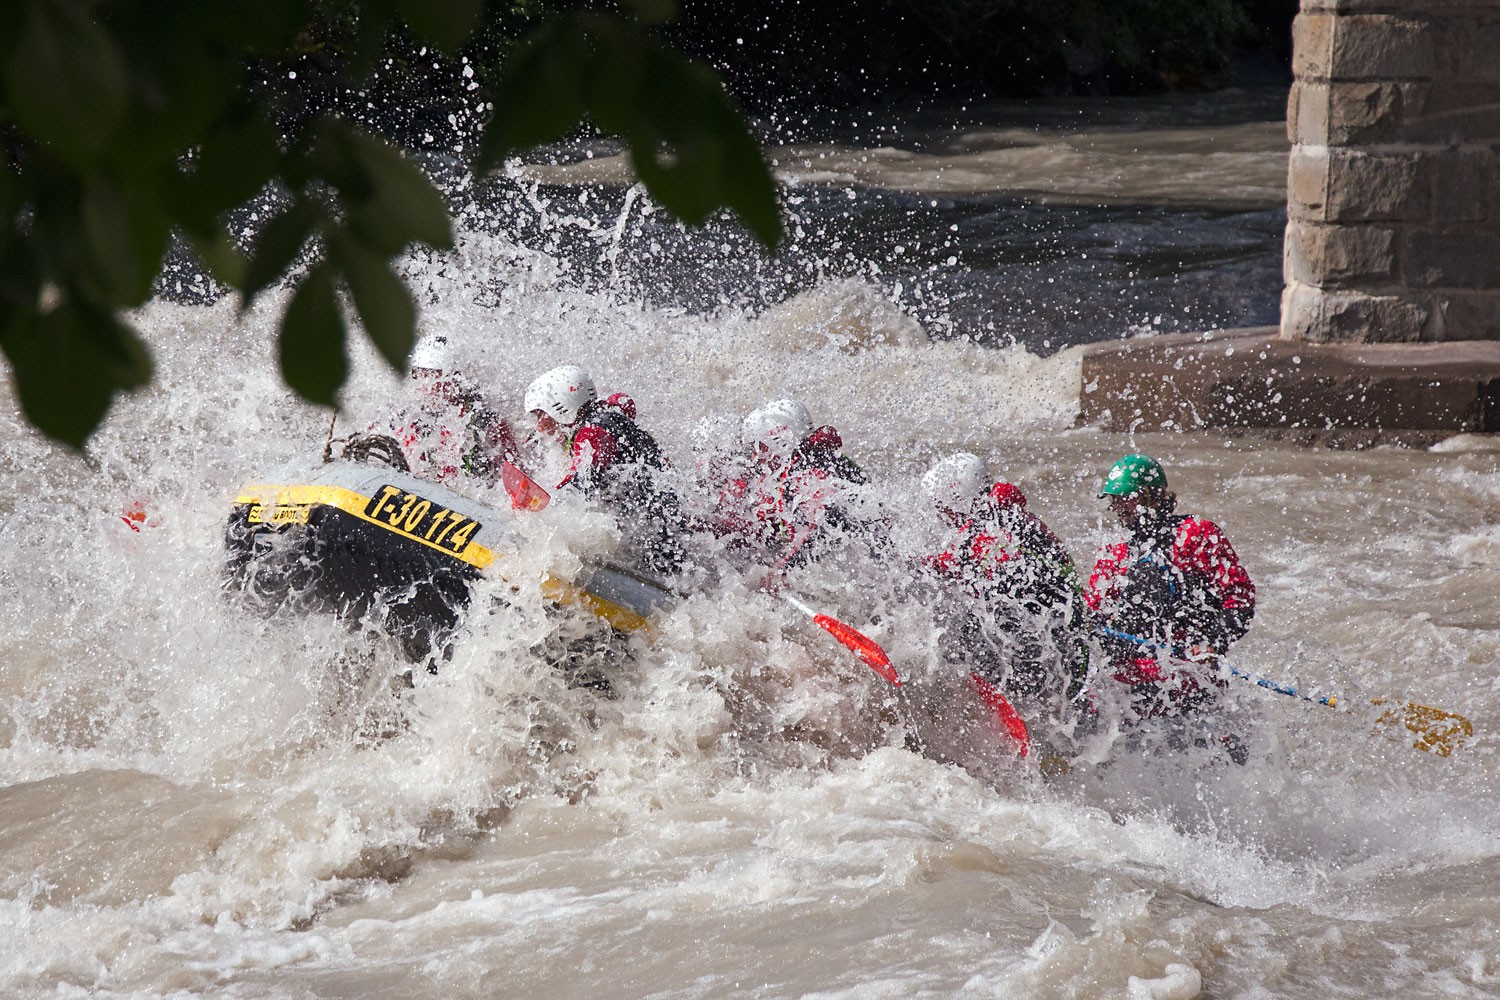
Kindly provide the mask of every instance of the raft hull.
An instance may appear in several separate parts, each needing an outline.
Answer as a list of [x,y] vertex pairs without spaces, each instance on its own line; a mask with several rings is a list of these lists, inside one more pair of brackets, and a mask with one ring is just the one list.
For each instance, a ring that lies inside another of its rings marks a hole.
[[[234,500],[225,531],[227,587],[263,610],[287,606],[331,614],[352,622],[376,619],[413,661],[428,659],[449,640],[472,596],[472,584],[483,576],[503,573],[524,541],[514,522],[528,513],[493,507],[443,486],[388,467],[333,461],[298,482],[249,485]],[[624,567],[601,564],[588,567],[572,582],[551,577],[539,581],[543,594],[553,601],[583,610],[626,632],[648,630],[652,616],[675,599],[667,583]]]

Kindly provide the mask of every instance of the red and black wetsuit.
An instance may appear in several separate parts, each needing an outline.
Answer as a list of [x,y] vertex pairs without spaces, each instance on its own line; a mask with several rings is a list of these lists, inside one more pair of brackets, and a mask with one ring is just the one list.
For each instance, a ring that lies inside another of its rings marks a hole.
[[569,441],[570,465],[559,486],[580,488],[590,497],[635,501],[642,498],[628,493],[641,484],[643,470],[664,471],[666,463],[654,438],[618,409],[592,404],[573,429]]
[[1255,608],[1255,586],[1223,531],[1210,520],[1167,511],[1143,523],[1128,539],[1105,547],[1097,558],[1084,595],[1099,624],[1110,631],[1136,637],[1163,648],[1179,661],[1193,656],[1204,663],[1189,664],[1166,659],[1150,646],[1114,638],[1104,642],[1113,679],[1131,686],[1136,711],[1144,717],[1180,714],[1204,707],[1226,683],[1214,675],[1213,654],[1221,654],[1246,633]]
[[1015,695],[1039,696],[1050,688],[1069,700],[1080,696],[1088,667],[1078,575],[1064,545],[1040,518],[1025,509],[1026,497],[1017,487],[1003,482],[995,484],[976,516],[959,528],[959,537],[949,549],[924,561],[936,574],[956,584],[979,605],[967,603],[946,621],[945,656],[965,659],[976,672]]
[[627,516],[645,526],[646,558],[651,567],[663,572],[679,568],[682,559],[681,542],[683,523],[678,497],[659,480],[668,466],[655,439],[633,421],[619,405],[588,404],[569,438],[570,465],[558,488],[574,488],[612,508],[616,514]]
[[848,536],[868,534],[876,525],[850,508],[850,488],[868,484],[868,478],[856,463],[841,452],[842,438],[832,426],[821,426],[806,437],[780,467],[767,470],[752,468],[729,480],[719,494],[718,533],[741,536],[788,566],[810,560]]

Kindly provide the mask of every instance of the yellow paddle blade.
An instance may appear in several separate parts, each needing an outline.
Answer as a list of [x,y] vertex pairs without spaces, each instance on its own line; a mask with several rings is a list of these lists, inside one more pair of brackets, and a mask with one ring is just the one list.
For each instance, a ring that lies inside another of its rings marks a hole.
[[1038,756],[1039,771],[1044,778],[1051,779],[1071,773],[1071,764],[1050,747],[1041,744]]
[[[1468,719],[1456,713],[1413,703],[1403,703],[1387,709],[1376,721],[1381,724],[1399,723],[1416,736],[1413,747],[1446,758],[1464,744],[1465,739],[1473,735],[1473,727]],[[1373,699],[1372,704],[1379,706],[1386,704],[1385,699]]]

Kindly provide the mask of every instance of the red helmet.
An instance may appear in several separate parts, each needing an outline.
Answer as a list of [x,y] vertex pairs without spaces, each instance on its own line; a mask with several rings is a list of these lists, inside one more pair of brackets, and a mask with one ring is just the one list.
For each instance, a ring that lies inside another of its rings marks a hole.
[[990,497],[996,508],[1000,510],[1004,510],[1011,507],[1024,508],[1027,503],[1027,499],[1021,489],[1007,482],[996,482],[990,491]]
[[607,397],[604,401],[604,405],[617,409],[630,419],[635,421],[637,412],[636,403],[628,394],[621,392],[616,392]]

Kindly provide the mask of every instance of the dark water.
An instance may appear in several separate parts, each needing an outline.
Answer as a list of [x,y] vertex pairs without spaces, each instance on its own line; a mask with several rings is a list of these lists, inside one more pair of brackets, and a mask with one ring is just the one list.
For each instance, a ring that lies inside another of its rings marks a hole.
[[[481,229],[560,260],[564,285],[709,317],[732,309],[756,313],[829,280],[856,278],[880,289],[935,339],[962,339],[986,346],[1019,344],[1042,356],[1075,345],[1135,335],[1276,324],[1282,281],[1284,142],[1280,137],[1285,91],[1268,89],[1140,99],[1084,99],[936,106],[760,123],[768,155],[779,167],[788,238],[770,255],[728,216],[691,231],[663,212],[619,169],[605,183],[588,165],[618,159],[618,145],[604,139],[574,141],[533,155],[542,168],[467,186],[456,158],[429,157],[441,183],[453,184],[462,228]],[[157,288],[161,297],[192,303],[210,302],[221,293],[179,246]],[[792,163],[820,166],[827,159],[858,165],[858,180],[836,171],[807,180]],[[274,209],[266,201],[240,213],[235,224],[247,238]],[[942,172],[951,166],[965,172],[957,191]]]
[[829,279],[858,278],[876,284],[938,339],[962,338],[993,347],[1019,343],[1043,355],[1073,345],[1138,334],[1274,324],[1279,314],[1285,178],[1284,90],[1272,89],[1132,100],[1079,100],[923,107],[815,122],[769,121],[766,147],[782,181],[789,237],[770,257],[730,221],[691,233],[651,206],[620,167],[612,185],[600,185],[597,165],[613,157],[609,144],[554,149],[542,156],[541,183],[508,179],[487,189],[495,229],[570,262],[570,280],[590,289],[606,286],[653,306],[674,306],[704,315],[735,306],[755,312]]
[[659,213],[645,216],[634,206],[613,255],[588,249],[620,219],[627,195],[622,190],[591,190],[585,205],[577,205],[579,190],[551,186],[534,193],[579,217],[577,226],[561,229],[545,221],[528,227],[522,210],[499,212],[508,225],[520,224],[522,239],[572,262],[572,280],[588,286],[609,285],[652,306],[675,306],[698,313],[712,313],[732,303],[755,312],[831,278],[863,278],[886,290],[937,339],[962,338],[993,347],[1017,342],[1038,354],[1141,332],[1189,331],[1275,324],[1279,313],[1284,209],[1237,210],[1136,204],[1085,206],[1048,203],[996,195],[938,196],[869,189],[810,187],[797,191],[790,242],[781,252],[769,258],[735,226],[722,224],[691,234]]

